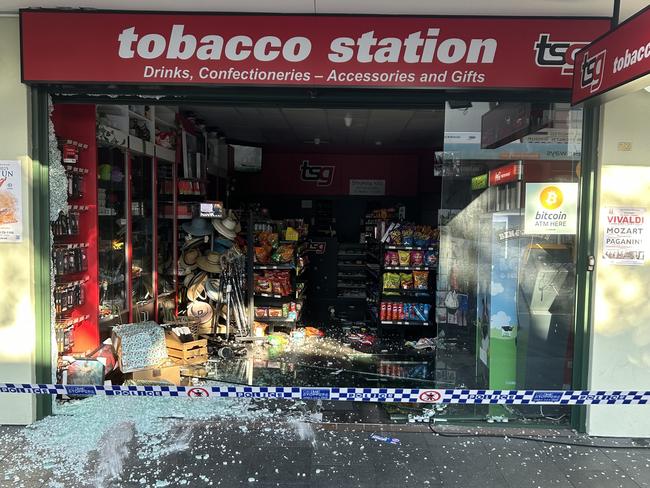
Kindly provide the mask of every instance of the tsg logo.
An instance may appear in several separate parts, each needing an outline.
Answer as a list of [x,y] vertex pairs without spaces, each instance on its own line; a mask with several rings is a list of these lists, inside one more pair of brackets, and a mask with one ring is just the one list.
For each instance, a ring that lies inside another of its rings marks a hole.
[[589,43],[585,42],[559,41],[551,41],[549,33],[542,33],[534,46],[536,53],[535,63],[540,67],[561,68],[561,74],[569,76],[573,74],[574,63],[577,52]]
[[315,182],[317,187],[324,187],[332,185],[335,168],[334,166],[318,165],[310,165],[308,160],[303,160],[300,167],[301,173],[301,180],[309,182]]
[[585,53],[584,60],[581,67],[581,87],[585,89],[589,88],[590,92],[592,93],[598,90],[602,83],[605,62],[606,54],[606,50],[604,50],[590,57],[589,52]]

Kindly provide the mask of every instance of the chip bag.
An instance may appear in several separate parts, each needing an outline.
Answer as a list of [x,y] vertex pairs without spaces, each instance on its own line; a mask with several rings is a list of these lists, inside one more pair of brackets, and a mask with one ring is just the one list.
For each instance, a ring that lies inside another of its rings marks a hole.
[[384,291],[392,291],[396,290],[400,288],[400,275],[396,273],[385,273],[383,276],[383,287]]
[[399,252],[398,250],[399,262],[399,266],[405,267],[410,265],[410,252],[408,251],[400,250]]
[[420,290],[424,290],[428,289],[428,285],[429,271],[414,271],[413,276],[414,288]]
[[414,285],[413,279],[413,275],[409,273],[402,273],[400,276],[400,287],[403,289],[413,289]]

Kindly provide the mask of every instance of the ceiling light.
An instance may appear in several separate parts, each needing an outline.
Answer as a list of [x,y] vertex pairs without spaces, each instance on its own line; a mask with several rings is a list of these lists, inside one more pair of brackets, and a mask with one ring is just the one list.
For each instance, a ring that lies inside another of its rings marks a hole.
[[346,127],[351,127],[352,123],[352,116],[348,113],[347,112],[343,119]]
[[644,90],[647,92],[650,92],[650,86],[646,86],[645,88],[644,86]]

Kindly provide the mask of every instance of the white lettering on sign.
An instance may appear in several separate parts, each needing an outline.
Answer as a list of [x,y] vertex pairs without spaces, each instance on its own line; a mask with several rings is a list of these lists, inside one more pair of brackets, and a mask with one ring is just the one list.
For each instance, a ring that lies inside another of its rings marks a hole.
[[[308,58],[312,50],[312,43],[308,38],[300,36],[291,37],[284,42],[277,36],[264,36],[257,39],[244,35],[238,35],[225,39],[218,34],[204,36],[199,39],[191,33],[185,33],[183,24],[174,24],[167,37],[160,33],[137,34],[135,27],[125,28],[118,36],[118,55],[124,59],[131,59],[137,56],[144,59],[164,58],[185,60],[195,57],[200,60],[219,60],[223,58],[233,61],[243,61],[251,58],[263,62],[273,61],[280,57],[286,61],[296,63]],[[453,64],[461,62],[473,64],[490,64],[494,62],[498,43],[494,38],[465,40],[458,38],[439,39],[440,28],[429,28],[424,35],[422,31],[413,32],[404,38],[389,37],[377,38],[374,31],[365,32],[357,38],[339,37],[332,40],[328,59],[335,63],[346,63],[352,61],[363,63],[432,63]]]
[[641,61],[646,58],[650,57],[650,41],[648,43],[638,48],[631,51],[627,49],[626,50],[624,55],[620,57],[616,57],[613,63],[613,73],[616,73],[633,65]]

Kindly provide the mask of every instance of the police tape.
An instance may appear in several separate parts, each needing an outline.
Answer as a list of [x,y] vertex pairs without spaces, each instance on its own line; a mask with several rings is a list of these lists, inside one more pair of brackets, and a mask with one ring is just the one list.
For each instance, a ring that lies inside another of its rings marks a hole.
[[650,400],[650,391],[591,391],[569,390],[490,390],[442,389],[374,388],[315,387],[214,386],[149,386],[29,384],[0,383],[0,393],[15,394],[34,394],[80,396],[97,396],[178,397],[215,399],[224,398],[269,398],[293,400],[315,400],[367,402],[445,404],[519,404],[541,405],[648,404]]

